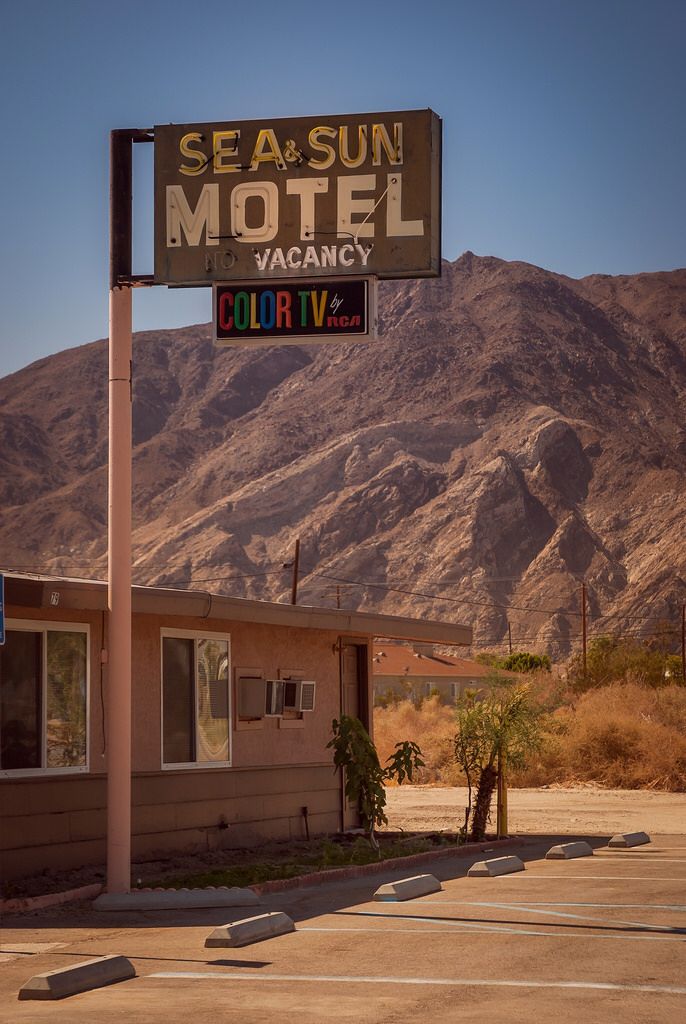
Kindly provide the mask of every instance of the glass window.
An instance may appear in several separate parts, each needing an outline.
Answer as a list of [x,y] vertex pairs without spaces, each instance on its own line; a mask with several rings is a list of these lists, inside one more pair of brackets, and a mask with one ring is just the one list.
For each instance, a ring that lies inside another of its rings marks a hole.
[[226,764],[230,763],[229,640],[225,637],[203,636],[178,636],[164,635],[162,641],[163,718],[163,763],[167,765],[188,764]]
[[193,739],[195,730],[193,691],[194,669],[194,640],[172,637],[164,637],[163,643],[163,758],[165,763],[182,763],[195,760]]
[[87,661],[86,634],[66,631],[47,631],[47,676],[46,759],[48,767],[71,767],[86,764],[86,667]]
[[83,629],[32,628],[20,629],[9,628],[7,632],[6,643],[0,650],[0,771],[47,770],[86,767],[87,757],[88,633]]

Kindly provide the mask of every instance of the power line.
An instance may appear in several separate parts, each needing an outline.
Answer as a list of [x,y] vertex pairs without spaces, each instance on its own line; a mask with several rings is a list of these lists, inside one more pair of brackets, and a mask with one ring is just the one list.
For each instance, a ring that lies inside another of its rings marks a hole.
[[[562,608],[554,609],[452,597],[394,586],[390,582],[380,583],[370,580],[357,580],[320,572],[314,569],[309,571],[309,579],[303,580],[301,585],[314,585],[313,578],[328,581],[335,585],[380,590],[386,593],[396,593],[428,600],[445,602],[456,605],[525,612],[529,614],[582,616],[581,611]],[[185,585],[197,583],[227,583],[234,580],[257,579],[280,575],[288,569],[288,564],[276,569],[246,573],[199,577],[195,576],[165,581],[165,585]],[[579,638],[580,634],[558,631],[540,631],[534,636],[523,635],[512,639],[517,643],[532,643],[550,641],[570,641]],[[618,638],[638,638],[643,636],[670,635],[678,630],[652,630],[646,625],[643,629],[627,630],[615,635],[611,628],[595,630],[590,635],[594,637],[612,635]],[[647,622],[664,620],[664,616],[638,616],[618,612],[602,615],[600,619]],[[145,563],[133,566],[131,570],[140,572],[156,568],[160,570],[185,567],[188,563]],[[26,563],[5,567],[11,571],[27,571],[41,569],[56,572],[58,567]],[[103,569],[95,562],[84,562],[59,567],[59,571],[80,568]],[[495,639],[478,641],[482,645],[495,645],[508,642]],[[436,586],[461,586],[459,582],[445,581],[435,581]],[[513,576],[492,579],[515,580]]]
[[520,606],[495,602],[487,602],[447,597],[443,595],[432,594],[366,581],[357,581],[318,572],[312,570],[309,575],[339,583],[347,583],[373,589],[378,589],[388,592],[398,593],[408,596],[414,596],[436,601],[448,602],[453,604],[492,608],[499,608],[505,610],[511,609],[533,613],[556,615],[560,614],[581,616],[581,612],[572,610],[558,608],[554,609],[535,608],[528,606]]

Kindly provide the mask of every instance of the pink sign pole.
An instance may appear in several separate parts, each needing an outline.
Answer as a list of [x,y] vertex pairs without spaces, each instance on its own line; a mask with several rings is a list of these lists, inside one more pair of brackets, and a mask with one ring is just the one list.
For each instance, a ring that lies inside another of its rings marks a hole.
[[109,324],[109,483],[108,506],[108,585],[109,641],[107,704],[108,737],[107,788],[107,892],[124,893],[130,890],[131,832],[131,516],[132,412],[131,389],[132,341],[132,289],[129,285],[110,289]]
[[110,281],[109,304],[109,463],[108,486],[108,666],[106,695],[107,749],[107,890],[113,893],[127,893],[130,889],[131,833],[131,720],[132,630],[131,617],[132,397],[132,200],[133,178],[132,144],[137,134],[128,130],[115,130],[110,135]]

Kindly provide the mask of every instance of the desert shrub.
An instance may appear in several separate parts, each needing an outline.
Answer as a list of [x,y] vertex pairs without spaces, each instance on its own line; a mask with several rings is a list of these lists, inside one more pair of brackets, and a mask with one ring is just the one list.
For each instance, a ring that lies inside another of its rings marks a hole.
[[572,688],[579,693],[616,682],[633,682],[653,687],[661,687],[681,682],[681,658],[670,653],[656,642],[640,642],[636,640],[623,640],[606,636],[592,638],[588,646],[585,673],[580,653],[575,655],[570,662],[569,677]]
[[421,748],[425,766],[418,771],[416,781],[423,784],[462,785],[465,779],[454,761],[455,714],[452,706],[443,705],[438,697],[432,696],[425,699],[419,708],[409,701],[401,701],[396,704],[374,709],[374,739],[380,760],[383,764],[391,754],[398,739],[407,737]]
[[683,687],[671,686],[655,689],[634,683],[616,683],[585,692],[574,705],[557,710],[548,722],[548,734],[554,738],[557,763],[550,765],[556,781],[589,780],[614,788],[656,788],[674,791],[686,789],[686,691]]
[[490,652],[482,652],[476,656],[475,660],[480,663],[496,670],[503,669],[509,671],[528,674],[540,671],[551,672],[552,666],[548,655],[540,655],[525,651],[517,651],[505,656],[501,656]]
[[541,671],[551,672],[551,665],[550,658],[546,655],[539,655],[528,652],[521,651],[512,653],[502,660],[501,665],[497,666],[509,671],[528,674],[534,672]]
[[[621,682],[597,686],[583,693],[563,694],[558,681],[547,672],[534,676],[531,689],[538,706],[545,712],[542,719],[543,741],[539,749],[531,752],[525,767],[508,766],[508,783],[513,787],[525,786],[532,787],[554,783],[594,782],[611,788],[653,788],[675,791],[686,791],[686,688],[679,685],[654,686],[632,682]],[[375,710],[374,726],[375,738],[382,762],[391,754],[398,738],[407,736],[421,747],[426,766],[417,773],[417,781],[424,784],[465,785],[465,779],[454,760],[455,710],[430,697],[419,710],[406,700],[393,707]]]

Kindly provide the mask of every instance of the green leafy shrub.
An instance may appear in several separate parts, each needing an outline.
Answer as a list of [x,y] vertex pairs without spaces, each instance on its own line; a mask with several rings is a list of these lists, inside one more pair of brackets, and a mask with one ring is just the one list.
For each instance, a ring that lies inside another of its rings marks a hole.
[[424,765],[419,747],[412,740],[397,743],[385,766],[381,766],[376,749],[369,735],[358,718],[344,715],[340,720],[334,719],[332,723],[333,736],[326,748],[333,748],[335,768],[344,770],[346,799],[357,806],[370,844],[378,854],[379,848],[374,829],[387,822],[384,808],[386,803],[385,783],[392,780],[400,784],[407,778],[411,782],[417,770]]

